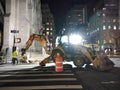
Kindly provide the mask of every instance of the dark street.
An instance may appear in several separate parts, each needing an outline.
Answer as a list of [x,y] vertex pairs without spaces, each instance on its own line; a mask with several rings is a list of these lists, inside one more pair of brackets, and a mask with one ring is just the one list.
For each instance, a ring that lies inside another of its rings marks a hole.
[[[97,71],[90,69],[85,69],[71,68],[71,66],[69,65],[64,65],[64,71],[59,73],[55,72],[55,68],[54,66],[50,67],[40,67],[40,66],[30,69],[19,70],[9,71],[1,72],[0,76],[0,89],[3,90],[34,90],[45,90],[43,89],[52,90],[88,90],[120,90],[120,68],[114,67],[113,70],[112,70],[108,72],[103,72]],[[5,77],[2,77],[3,76]]]

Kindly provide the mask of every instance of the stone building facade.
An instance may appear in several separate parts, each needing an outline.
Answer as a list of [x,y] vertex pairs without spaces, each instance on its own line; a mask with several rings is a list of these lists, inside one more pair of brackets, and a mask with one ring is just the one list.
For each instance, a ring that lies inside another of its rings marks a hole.
[[[10,48],[9,49],[9,51],[7,52],[11,53],[12,51],[12,49],[14,41],[14,37],[16,38],[20,38],[21,40],[21,42],[19,43],[15,43],[15,46],[19,48],[19,50],[24,47],[31,34],[36,33],[34,34],[38,34],[39,33],[39,29],[42,28],[42,22],[41,5],[41,1],[39,0],[6,0],[5,5],[6,11],[5,9],[4,24],[4,30],[3,45],[2,49]],[[40,47],[40,45],[37,45],[35,42],[32,47],[32,49],[36,49]],[[19,32],[17,33],[12,33],[14,32],[11,32],[15,30]]]

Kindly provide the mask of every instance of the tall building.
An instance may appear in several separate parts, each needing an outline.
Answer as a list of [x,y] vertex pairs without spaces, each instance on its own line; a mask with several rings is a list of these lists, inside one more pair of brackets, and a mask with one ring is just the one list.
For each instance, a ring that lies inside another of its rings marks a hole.
[[[39,0],[5,0],[5,6],[4,23],[4,30],[3,45],[2,49],[4,50],[4,49],[8,48],[9,57],[10,55],[11,57],[12,48],[14,45],[19,48],[19,50],[24,47],[31,34],[36,33],[34,34],[39,34],[39,29],[42,28],[42,23],[41,6],[41,1]],[[40,45],[39,45],[35,43],[33,43],[33,47],[32,48],[33,50],[37,50],[39,47],[41,51],[41,49]],[[19,43],[14,43],[14,38],[20,38],[21,40],[21,42]]]
[[67,33],[67,31],[70,32],[68,31],[72,32],[71,31],[75,32],[76,31],[81,33],[85,33],[86,32],[87,18],[87,7],[83,5],[76,5],[72,8],[71,9],[67,14],[66,19],[66,25],[65,23],[66,26],[65,28]]
[[56,34],[55,30],[54,17],[50,10],[49,6],[47,5],[49,4],[43,4],[41,9],[42,11],[42,18],[43,30],[45,31],[43,31],[45,35],[47,35],[49,38],[49,42],[50,42],[52,47],[55,47],[55,42]]
[[94,9],[94,13],[92,17],[90,18],[89,23],[90,24],[89,27],[90,31],[89,29],[89,35],[94,38],[97,38],[93,40],[95,41],[94,42],[98,44],[99,44],[100,48],[103,50],[111,48],[112,50],[112,51],[117,48],[119,48],[120,44],[120,35],[119,20],[119,0],[114,0],[108,1],[110,0],[104,0],[103,5],[103,7],[99,9]]

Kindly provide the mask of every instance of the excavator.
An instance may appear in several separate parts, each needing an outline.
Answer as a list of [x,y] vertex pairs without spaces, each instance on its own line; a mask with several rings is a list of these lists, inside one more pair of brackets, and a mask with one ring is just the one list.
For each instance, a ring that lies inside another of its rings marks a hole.
[[[53,62],[55,62],[55,58],[57,57],[57,53],[59,53],[62,58],[63,56],[63,61],[73,61],[74,65],[78,67],[83,67],[85,64],[88,65],[92,64],[92,67],[97,70],[101,71],[112,70],[112,69],[114,66],[114,64],[107,56],[99,54],[95,56],[92,51],[92,50],[84,46],[79,44],[75,44],[75,45],[71,43],[70,44],[69,36],[67,35],[61,35],[59,39],[58,40],[58,44],[54,49],[50,50],[48,50],[48,44],[49,42],[47,38],[48,38],[47,36],[43,35],[39,35],[33,34],[33,36],[32,34],[26,44],[26,46],[22,51],[22,55],[24,55],[26,51],[31,45],[33,41],[34,40],[35,40],[39,41],[41,45],[45,50],[46,52],[49,56],[41,61],[39,63],[40,66],[44,66],[48,63]],[[64,38],[63,40],[63,36],[64,37],[67,36],[67,42],[66,42],[61,41],[66,39]],[[78,39],[76,38],[75,37],[73,42],[75,42],[75,39]],[[79,36],[78,38],[80,38]]]

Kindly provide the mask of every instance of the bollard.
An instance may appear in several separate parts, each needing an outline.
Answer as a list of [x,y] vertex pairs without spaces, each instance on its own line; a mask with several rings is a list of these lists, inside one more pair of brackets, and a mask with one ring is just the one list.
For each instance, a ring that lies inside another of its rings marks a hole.
[[63,59],[58,52],[57,55],[55,59],[55,64],[56,62],[55,67],[55,71],[58,72],[63,72]]

